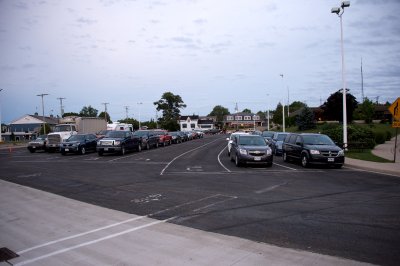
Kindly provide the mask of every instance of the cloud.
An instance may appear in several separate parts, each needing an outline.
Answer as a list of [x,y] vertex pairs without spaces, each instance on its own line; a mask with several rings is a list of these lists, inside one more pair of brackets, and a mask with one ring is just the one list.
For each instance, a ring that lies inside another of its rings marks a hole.
[[0,70],[5,71],[13,71],[17,69],[13,66],[7,65],[2,65],[1,67],[0,65]]
[[195,19],[197,20],[193,20],[193,23],[200,25],[206,24],[207,22],[207,20],[205,19]]
[[173,40],[171,41],[182,43],[192,43],[194,42],[193,39],[185,37],[175,37],[171,39]]
[[34,64],[28,63],[23,65],[22,64],[22,68],[27,69],[35,68],[37,66]]
[[77,19],[76,21],[80,24],[92,25],[98,22],[96,21],[98,20],[89,19],[81,17],[82,18]]
[[22,10],[28,10],[29,8],[27,3],[26,2],[22,2],[20,1],[18,2],[13,4],[14,8]]
[[258,42],[257,45],[258,47],[263,48],[268,47],[272,47],[276,45],[276,43],[264,41],[260,41],[262,42]]

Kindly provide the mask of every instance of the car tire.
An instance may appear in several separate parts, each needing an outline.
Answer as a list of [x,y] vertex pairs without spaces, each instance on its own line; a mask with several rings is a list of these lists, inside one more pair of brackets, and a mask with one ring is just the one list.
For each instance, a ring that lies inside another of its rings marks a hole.
[[121,148],[121,155],[125,155],[126,153],[126,149],[124,145],[122,145]]
[[137,148],[137,152],[141,152],[142,151],[142,147],[140,143],[139,144]]
[[239,166],[240,168],[241,164],[237,155],[235,155],[235,164],[238,168]]
[[98,151],[98,155],[101,156],[103,156],[103,151]]
[[282,157],[283,157],[283,161],[286,162],[288,162],[287,153],[285,152],[283,152]]
[[309,162],[308,157],[307,155],[303,153],[301,157],[301,165],[305,168],[307,168],[309,166]]
[[87,152],[86,151],[85,147],[81,147],[80,152],[81,155],[83,155]]
[[61,155],[65,156],[66,154],[66,152],[65,151],[61,151]]
[[34,153],[35,151],[35,149],[29,149],[30,153]]
[[166,147],[167,146],[167,142],[165,140],[163,143],[163,147]]
[[272,161],[271,163],[267,163],[266,166],[266,167],[270,168],[268,167],[272,167]]
[[158,148],[159,146],[158,140],[155,145],[155,148]]
[[334,165],[334,168],[339,169],[341,169],[343,166],[343,164],[337,164],[339,165]]

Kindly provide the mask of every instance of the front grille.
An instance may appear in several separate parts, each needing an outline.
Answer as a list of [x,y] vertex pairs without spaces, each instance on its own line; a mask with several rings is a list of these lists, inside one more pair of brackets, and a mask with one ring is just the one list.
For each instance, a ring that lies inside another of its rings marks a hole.
[[319,152],[322,153],[320,154],[326,157],[334,157],[338,156],[338,152],[336,151],[323,151]]
[[248,155],[257,156],[261,156],[265,155],[265,152],[263,151],[259,151],[255,150],[257,151],[251,151],[247,152],[250,154]]
[[56,134],[52,135],[48,135],[48,144],[59,144],[61,142],[61,138],[60,135]]
[[100,144],[103,145],[113,145],[113,141],[112,140],[110,141],[101,141]]

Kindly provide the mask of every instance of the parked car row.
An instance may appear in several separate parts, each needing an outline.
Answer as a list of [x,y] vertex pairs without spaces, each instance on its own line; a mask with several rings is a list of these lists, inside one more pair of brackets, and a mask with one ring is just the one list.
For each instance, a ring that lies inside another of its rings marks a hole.
[[313,164],[332,166],[339,169],[343,166],[345,158],[343,149],[337,146],[328,135],[311,133],[297,133],[279,132],[265,131],[260,134],[259,133],[251,134],[243,132],[235,132],[230,135],[227,146],[227,153],[231,160],[236,166],[240,166],[244,164],[263,164],[267,166],[271,166],[273,161],[273,156],[282,155],[283,161],[288,162],[293,161],[300,162],[303,167],[307,167]]
[[[186,141],[203,137],[203,133],[198,131],[186,132],[176,131],[178,132],[169,132],[165,130],[158,129],[156,130],[138,130],[134,132],[119,130],[105,130],[96,134],[78,134],[72,135],[65,141],[59,145],[59,150],[63,156],[68,153],[85,154],[88,152],[97,152],[100,157],[106,153],[118,153],[123,155],[130,151],[140,151],[144,149],[158,148],[160,146],[164,146],[181,143]],[[29,143],[27,148],[32,153],[38,150],[47,151],[47,135],[42,135]]]

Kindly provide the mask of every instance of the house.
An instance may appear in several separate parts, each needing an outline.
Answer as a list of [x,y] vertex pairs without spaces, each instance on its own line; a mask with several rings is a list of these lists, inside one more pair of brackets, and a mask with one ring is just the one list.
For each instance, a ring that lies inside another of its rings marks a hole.
[[231,129],[240,129],[238,128],[247,129],[254,129],[258,127],[262,126],[263,121],[261,120],[259,115],[252,113],[238,112],[238,113],[226,115],[223,120],[224,128]]
[[15,141],[28,140],[35,136],[37,136],[44,122],[50,126],[51,127],[58,124],[58,118],[52,117],[44,117],[44,121],[42,116],[36,115],[25,115],[11,122],[6,132],[2,134],[2,138],[6,141],[10,141],[13,137]]
[[199,130],[203,131],[213,129],[215,128],[215,117],[201,117],[197,115],[193,115],[191,116],[180,116],[179,125],[180,123],[180,130],[183,131]]

